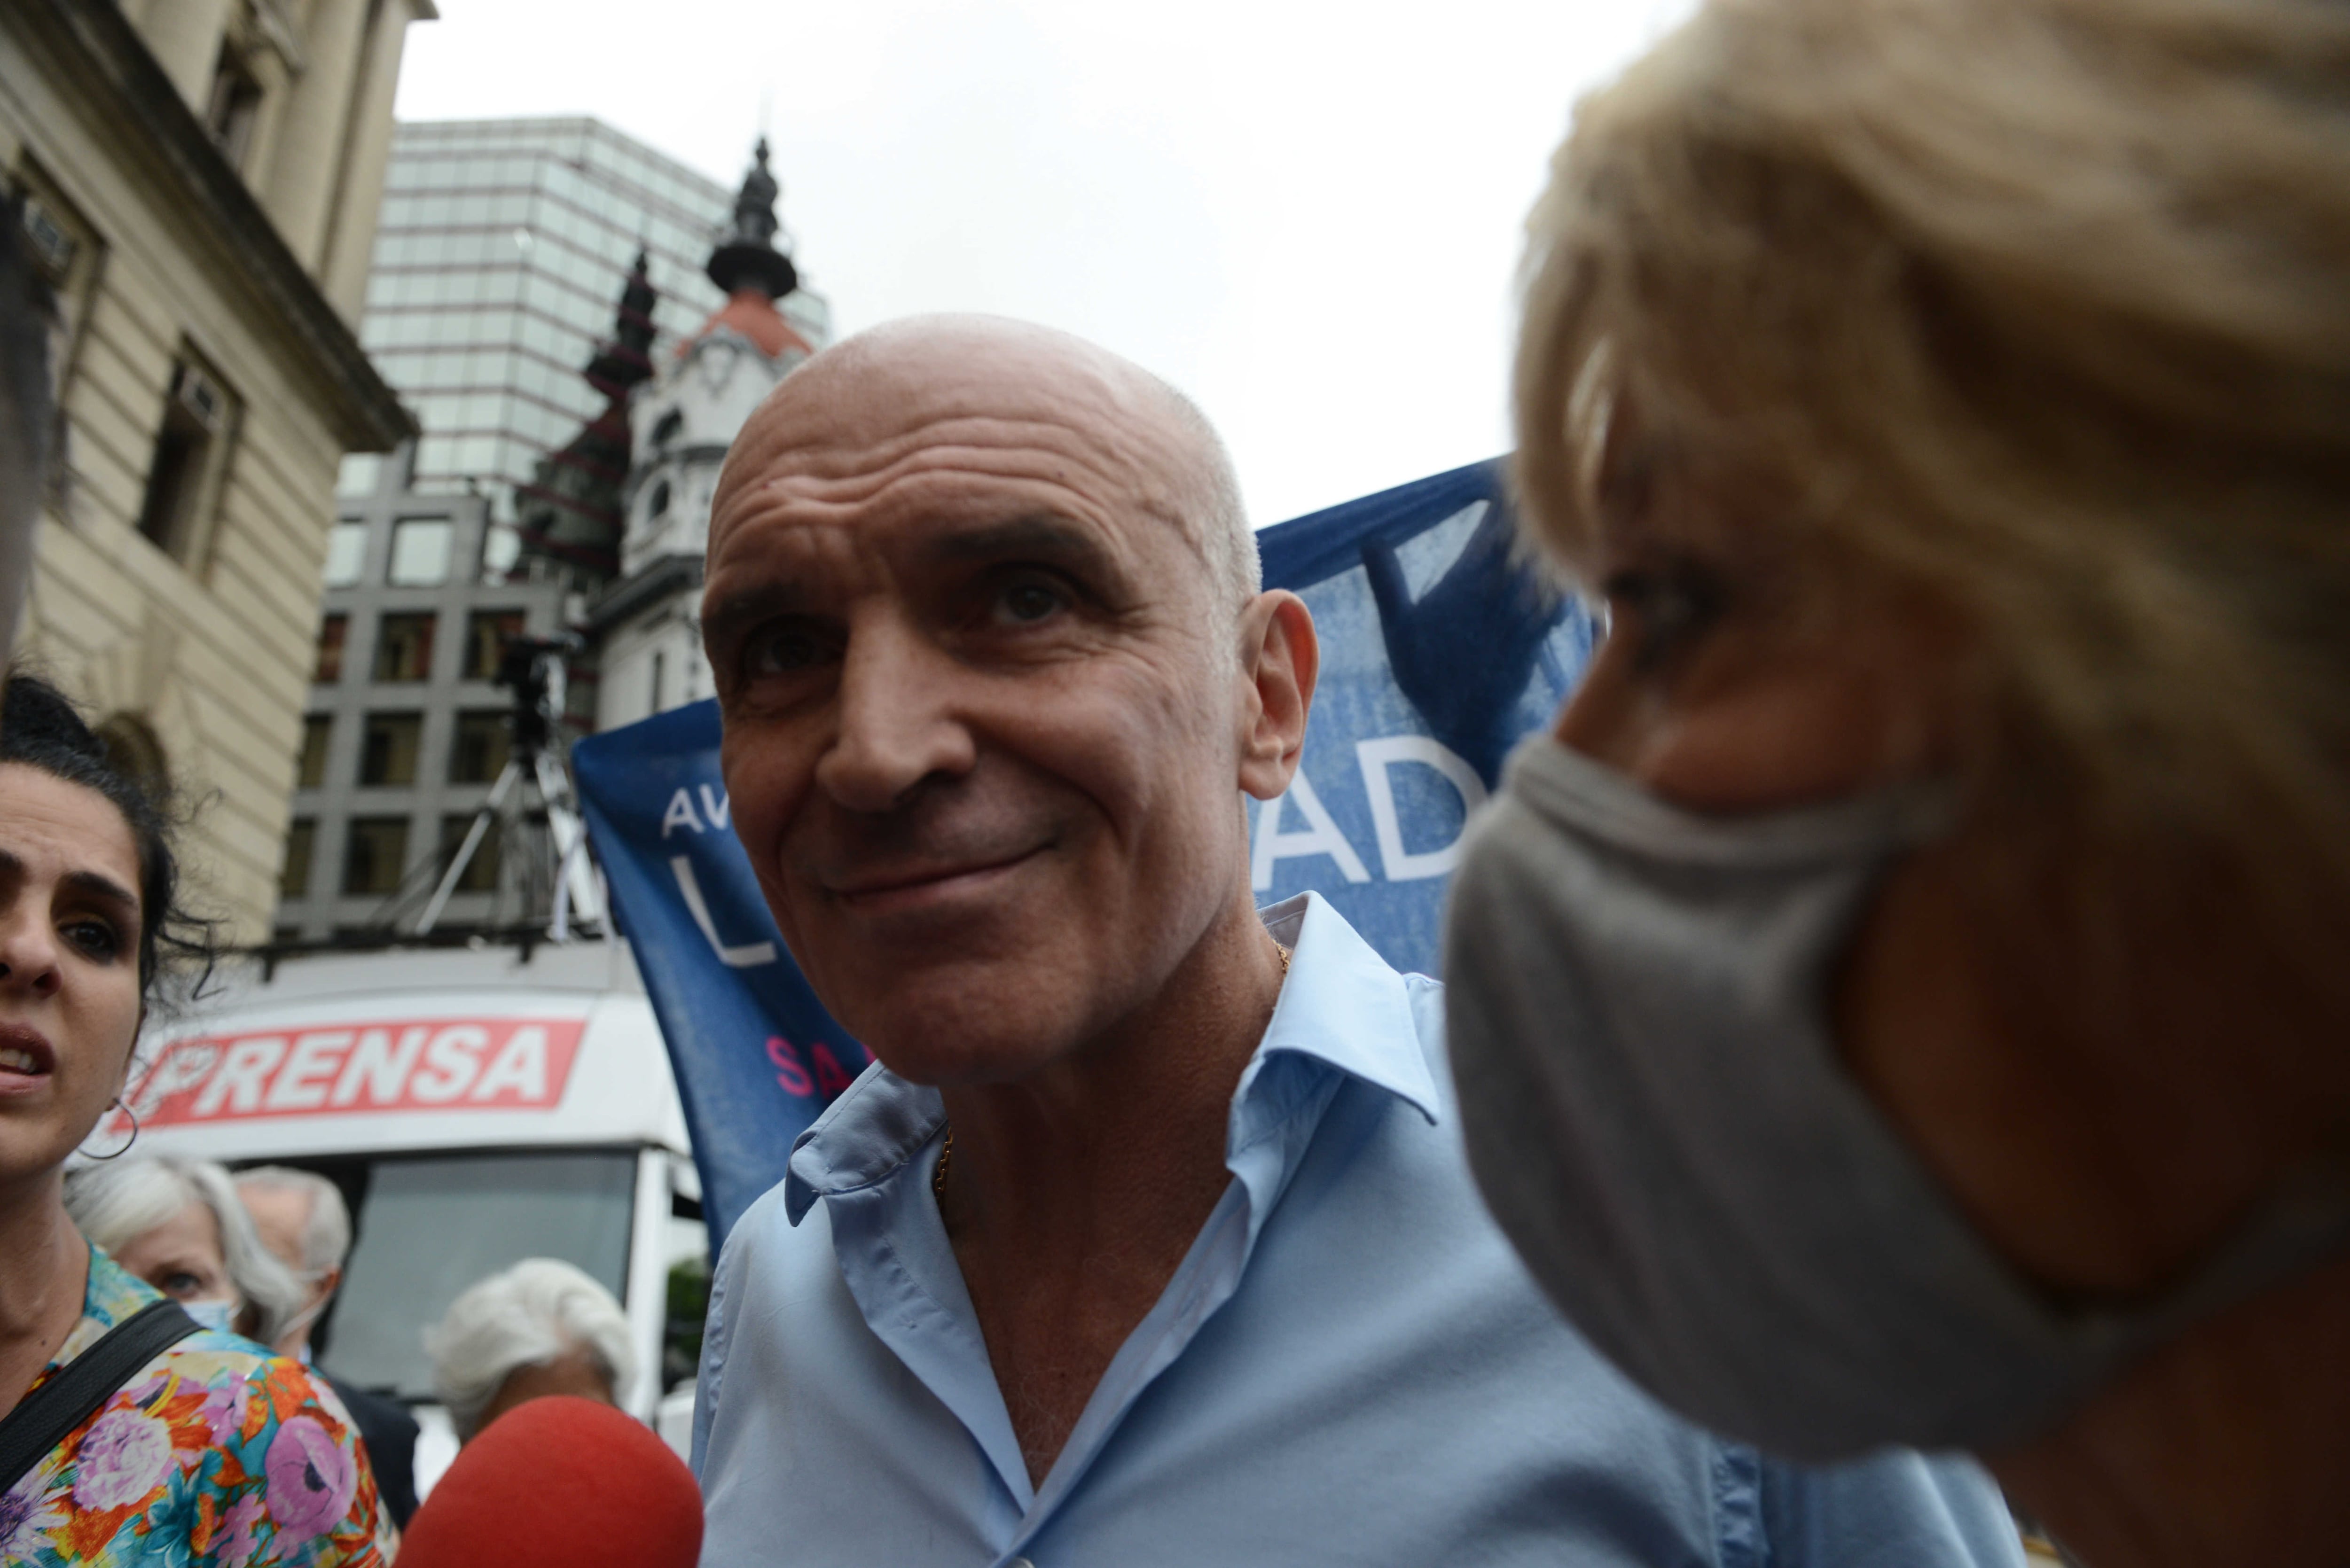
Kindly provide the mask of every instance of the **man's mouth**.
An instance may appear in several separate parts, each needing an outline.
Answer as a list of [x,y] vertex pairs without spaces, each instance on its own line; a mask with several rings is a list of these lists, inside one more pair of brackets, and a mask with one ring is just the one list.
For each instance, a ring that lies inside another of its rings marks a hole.
[[888,870],[847,877],[826,887],[835,899],[853,909],[870,910],[906,907],[933,901],[981,885],[1022,864],[1042,851],[1040,846],[1003,857],[938,866]]

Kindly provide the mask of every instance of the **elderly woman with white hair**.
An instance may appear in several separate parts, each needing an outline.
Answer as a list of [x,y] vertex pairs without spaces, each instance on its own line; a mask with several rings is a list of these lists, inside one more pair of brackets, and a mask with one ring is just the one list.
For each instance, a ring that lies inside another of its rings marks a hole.
[[266,1250],[225,1168],[213,1162],[158,1155],[86,1168],[68,1176],[65,1199],[67,1211],[81,1232],[130,1272],[175,1300],[203,1324],[273,1345],[307,1304],[304,1282]]
[[500,1415],[531,1399],[552,1395],[577,1396],[615,1406],[635,1366],[625,1314],[609,1292],[572,1263],[543,1258],[525,1260],[466,1289],[424,1336],[438,1388],[461,1443],[469,1442]]

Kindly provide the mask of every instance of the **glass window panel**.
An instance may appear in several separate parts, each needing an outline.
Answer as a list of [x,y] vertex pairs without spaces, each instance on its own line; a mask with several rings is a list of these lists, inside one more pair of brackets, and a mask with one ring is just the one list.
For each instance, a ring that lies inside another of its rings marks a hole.
[[359,581],[364,568],[367,537],[366,524],[357,522],[339,522],[331,528],[323,575],[323,586],[330,589],[352,587]]
[[624,1291],[636,1174],[634,1151],[466,1155],[355,1161],[355,1243],[319,1361],[335,1376],[411,1401],[434,1398],[432,1367],[416,1326],[438,1321],[461,1290],[529,1256],[555,1257],[576,1264],[619,1296]]
[[314,680],[320,683],[339,681],[342,673],[344,650],[348,630],[348,616],[341,611],[325,616],[321,621]]
[[383,454],[369,452],[349,452],[342,458],[338,475],[337,494],[344,496],[370,494],[375,491],[382,471]]
[[452,784],[486,784],[494,780],[509,760],[510,738],[506,711],[503,708],[459,713],[452,739],[447,781]]
[[368,715],[364,725],[359,782],[364,786],[408,785],[415,783],[422,719],[418,713],[376,713]]
[[347,895],[388,895],[398,888],[405,865],[409,823],[406,817],[355,817],[348,821],[342,888]]
[[414,518],[399,520],[393,526],[388,581],[395,587],[435,587],[448,580],[453,537],[453,523],[448,518]]
[[429,613],[387,614],[381,618],[372,678],[378,683],[401,683],[425,680],[429,677],[436,617]]
[[[500,865],[501,836],[496,819],[492,817],[453,888],[460,893],[495,892]],[[443,877],[472,830],[474,814],[448,815],[442,818],[438,864]]]
[[296,788],[316,788],[324,784],[334,721],[332,714],[313,714],[305,716],[301,746],[297,758]]
[[[473,612],[469,618],[462,674],[465,680],[488,680],[496,673],[505,641],[523,635],[526,625],[525,612],[519,609],[500,609]],[[460,718],[461,734],[465,719]]]
[[279,884],[281,898],[302,898],[307,895],[316,836],[316,821],[308,818],[298,818],[290,823]]
[[496,441],[493,436],[466,436],[457,443],[456,472],[486,473],[494,471],[496,455]]

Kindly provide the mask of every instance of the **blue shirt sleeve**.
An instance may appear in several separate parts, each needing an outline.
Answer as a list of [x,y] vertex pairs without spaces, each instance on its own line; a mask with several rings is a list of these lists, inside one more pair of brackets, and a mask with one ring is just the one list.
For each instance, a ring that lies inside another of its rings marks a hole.
[[1995,1482],[1976,1463],[1960,1457],[1931,1457],[1898,1449],[1838,1465],[1810,1467],[1760,1460],[1762,1517],[1771,1568],[2024,1568],[2020,1536]]

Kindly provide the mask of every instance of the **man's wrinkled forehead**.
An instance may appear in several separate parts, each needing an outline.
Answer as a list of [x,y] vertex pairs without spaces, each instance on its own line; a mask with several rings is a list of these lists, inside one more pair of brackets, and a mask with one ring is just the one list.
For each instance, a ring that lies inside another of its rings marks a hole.
[[950,319],[876,329],[820,354],[790,376],[748,421],[728,458],[713,504],[711,545],[713,559],[733,525],[765,510],[766,493],[818,491],[882,483],[893,472],[968,453],[982,467],[1019,452],[1035,476],[1125,501],[1197,533],[1188,496],[1197,442],[1156,379],[1118,358],[1067,336],[1019,324]]

